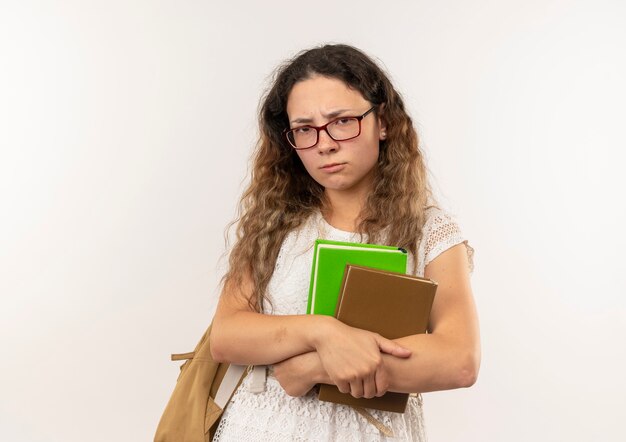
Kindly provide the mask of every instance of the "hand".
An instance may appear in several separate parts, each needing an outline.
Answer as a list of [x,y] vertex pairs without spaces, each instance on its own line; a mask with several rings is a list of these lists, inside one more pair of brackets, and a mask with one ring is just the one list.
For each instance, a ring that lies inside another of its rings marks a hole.
[[316,352],[310,352],[295,356],[273,365],[274,371],[274,375],[277,379],[282,387],[289,396],[298,397],[307,394],[317,382],[317,380],[313,373],[320,372],[323,368],[319,357]]
[[389,389],[389,377],[381,352],[398,357],[405,358],[411,356],[411,350],[401,346],[393,341],[385,338],[376,333],[351,327],[335,320],[319,340],[316,346],[322,365],[332,382],[342,393],[350,393],[354,398],[381,396]]

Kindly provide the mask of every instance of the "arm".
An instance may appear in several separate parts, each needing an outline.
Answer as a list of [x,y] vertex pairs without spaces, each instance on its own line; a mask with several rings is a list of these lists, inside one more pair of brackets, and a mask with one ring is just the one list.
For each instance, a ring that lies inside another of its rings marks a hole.
[[363,390],[379,392],[386,373],[380,370],[383,362],[382,353],[386,353],[395,357],[408,357],[411,353],[399,344],[371,332],[350,327],[331,317],[318,315],[269,315],[257,313],[251,310],[248,304],[248,300],[252,293],[252,279],[247,277],[241,289],[235,289],[233,285],[227,282],[218,304],[210,337],[211,352],[214,359],[221,362],[262,365],[275,363],[305,353],[315,351],[324,370],[327,375],[342,391]]
[[430,333],[426,335],[415,335],[395,340],[413,350],[413,356],[402,363],[383,357],[391,375],[390,391],[423,392],[468,387],[474,384],[478,375],[480,364],[480,341],[478,319],[470,282],[465,244],[459,244],[444,252],[432,261],[425,269],[425,277],[438,282],[438,287],[430,317]]
[[[431,262],[425,269],[425,277],[438,281],[438,287],[430,318],[430,333],[410,336],[394,340],[398,343],[412,350],[412,355],[406,359],[390,358],[383,354],[383,364],[389,379],[388,390],[400,392],[422,392],[442,390],[471,386],[476,380],[480,363],[480,348],[477,316],[470,284],[465,246],[460,244],[445,251]],[[276,375],[286,391],[300,392],[308,385],[319,383],[332,383],[315,354],[302,355],[302,361],[288,360],[274,367]],[[300,376],[287,376],[286,371],[300,370]]]
[[304,315],[274,316],[256,313],[249,308],[248,301],[252,293],[252,282],[250,277],[244,279],[241,289],[234,287],[234,284],[227,282],[220,297],[214,318],[210,340],[212,356],[216,361],[243,364],[266,365],[303,353],[316,350],[316,342],[319,338],[320,331],[329,325],[327,319],[332,319]]

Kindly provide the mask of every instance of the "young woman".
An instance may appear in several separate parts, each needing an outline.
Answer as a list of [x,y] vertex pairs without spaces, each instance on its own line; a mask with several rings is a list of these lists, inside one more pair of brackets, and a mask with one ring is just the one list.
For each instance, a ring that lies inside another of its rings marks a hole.
[[[280,67],[260,109],[260,139],[255,153],[251,181],[242,198],[237,233],[210,337],[213,356],[217,361],[270,366],[263,392],[250,392],[251,376],[245,379],[226,408],[214,440],[229,441],[391,440],[352,407],[317,400],[314,386],[319,383],[333,384],[356,397],[375,397],[388,391],[418,393],[472,386],[478,374],[480,356],[478,324],[470,283],[473,252],[453,218],[434,203],[415,129],[400,96],[382,70],[364,52],[346,45],[328,45],[304,51]],[[429,333],[390,340],[370,332],[347,326],[329,316],[305,315],[314,241],[318,238],[399,246],[409,250],[409,271],[439,282],[430,320]],[[404,414],[369,410],[371,416],[393,431],[393,440],[425,441],[420,396],[412,396]]]

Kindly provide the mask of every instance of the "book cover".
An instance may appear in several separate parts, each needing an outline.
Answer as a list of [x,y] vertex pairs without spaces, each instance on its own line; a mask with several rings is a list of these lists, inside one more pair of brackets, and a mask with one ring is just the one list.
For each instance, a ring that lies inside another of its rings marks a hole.
[[[375,332],[389,339],[393,339],[426,332],[433,301],[437,287],[437,283],[429,279],[393,272],[353,265],[346,265],[340,296],[337,303],[336,314],[337,319],[350,326]],[[405,412],[409,394],[389,392],[382,396],[369,399],[363,398],[355,398],[348,394],[341,393],[336,386],[321,384],[318,399],[355,406],[397,412]]]
[[307,313],[322,314],[331,316],[335,314],[337,300],[340,290],[345,267],[347,263],[398,272],[405,273],[407,264],[407,253],[404,249],[390,246],[333,241],[318,239],[315,243],[307,308]]

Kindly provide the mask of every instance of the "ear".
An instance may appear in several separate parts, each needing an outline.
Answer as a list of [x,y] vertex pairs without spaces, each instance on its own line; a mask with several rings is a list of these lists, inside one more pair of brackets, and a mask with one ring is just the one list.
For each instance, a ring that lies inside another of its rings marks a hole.
[[385,103],[382,103],[377,111],[377,115],[379,128],[379,140],[382,141],[386,139],[387,137],[387,132],[386,123],[384,119],[385,118],[382,118],[384,111]]

